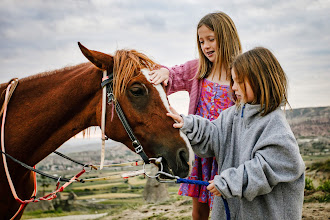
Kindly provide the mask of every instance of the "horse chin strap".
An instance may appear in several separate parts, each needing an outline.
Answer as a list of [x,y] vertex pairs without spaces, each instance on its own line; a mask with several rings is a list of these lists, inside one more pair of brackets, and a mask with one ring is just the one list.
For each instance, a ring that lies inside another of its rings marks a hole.
[[[104,160],[105,142],[108,139],[105,134],[105,128],[106,108],[106,104],[108,103],[109,105],[112,101],[112,103],[115,107],[115,109],[120,120],[129,137],[131,140],[136,153],[140,155],[146,165],[147,164],[151,163],[148,157],[145,153],[142,146],[135,136],[118,102],[114,100],[113,87],[112,89],[113,83],[113,73],[111,73],[108,77],[106,69],[103,72],[103,76],[101,85],[103,89],[102,92],[102,110],[101,123],[102,139],[101,158],[100,169],[102,169],[104,164]],[[108,99],[107,103],[106,102],[106,97],[108,97]]]

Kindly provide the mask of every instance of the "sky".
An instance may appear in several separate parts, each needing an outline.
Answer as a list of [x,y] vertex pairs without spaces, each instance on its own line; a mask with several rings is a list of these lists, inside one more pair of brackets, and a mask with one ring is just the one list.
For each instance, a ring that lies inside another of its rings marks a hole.
[[[6,82],[15,77],[21,78],[43,72],[87,62],[86,58],[82,55],[77,45],[78,41],[90,49],[112,54],[118,49],[135,49],[146,54],[155,61],[166,66],[171,66],[183,63],[198,57],[196,38],[196,27],[200,19],[206,14],[217,11],[222,11],[228,14],[236,25],[242,44],[244,52],[258,46],[262,46],[270,49],[278,59],[289,79],[289,102],[293,108],[324,106],[330,106],[330,0],[271,0],[267,1],[257,0],[233,0],[229,1],[217,0],[196,1],[192,0],[125,0],[31,0],[27,1],[13,0],[0,0],[0,83]],[[179,93],[170,96],[170,102],[179,112],[187,113],[188,97],[186,93]]]

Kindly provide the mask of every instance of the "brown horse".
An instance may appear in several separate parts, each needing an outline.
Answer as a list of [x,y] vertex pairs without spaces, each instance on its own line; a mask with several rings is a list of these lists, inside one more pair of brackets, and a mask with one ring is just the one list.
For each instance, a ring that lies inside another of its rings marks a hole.
[[[115,100],[119,102],[126,117],[135,135],[143,147],[146,154],[150,157],[163,157],[164,169],[171,170],[176,175],[183,177],[189,176],[193,154],[186,138],[179,130],[172,127],[174,121],[165,115],[169,110],[169,104],[163,87],[159,85],[155,86],[149,82],[147,72],[157,65],[147,57],[133,50],[118,50],[114,56],[90,50],[80,45],[82,52],[91,62],[78,65],[21,79],[9,102],[5,124],[5,152],[30,166],[34,166],[48,155],[54,151],[69,139],[90,126],[101,126],[101,107],[102,92],[101,83],[103,70],[114,73],[114,88]],[[8,169],[18,196],[22,200],[30,199],[34,188],[33,173],[7,158]],[[10,219],[17,211],[20,205],[14,198],[8,184],[4,168],[2,156],[0,156],[0,219]],[[132,144],[126,132],[115,111],[112,111],[112,102],[106,106],[106,128],[105,132],[108,137],[124,144],[133,150]],[[4,90],[8,84],[0,84],[0,90],[2,94],[0,102],[4,103]],[[15,219],[21,219],[21,212]]]

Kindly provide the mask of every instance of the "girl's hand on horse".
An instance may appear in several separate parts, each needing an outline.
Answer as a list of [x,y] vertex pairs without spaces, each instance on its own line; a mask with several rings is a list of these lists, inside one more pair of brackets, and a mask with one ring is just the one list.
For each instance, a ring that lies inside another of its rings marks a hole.
[[216,196],[221,196],[221,194],[217,189],[215,186],[214,181],[212,180],[208,182],[211,183],[207,186],[207,190],[208,190]]
[[166,115],[172,118],[176,123],[173,124],[173,127],[176,128],[182,128],[184,123],[183,119],[175,110],[175,109],[170,106],[170,109],[171,113],[167,113]]
[[166,87],[168,85],[169,75],[169,70],[165,68],[161,68],[157,70],[153,70],[149,72],[151,84],[152,83],[156,85],[159,84],[163,82]]

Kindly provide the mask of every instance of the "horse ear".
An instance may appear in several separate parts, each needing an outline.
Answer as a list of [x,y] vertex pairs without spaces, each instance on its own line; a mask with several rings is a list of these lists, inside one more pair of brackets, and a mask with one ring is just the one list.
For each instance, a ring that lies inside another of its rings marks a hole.
[[113,67],[113,58],[111,55],[105,54],[101,52],[90,50],[85,47],[79,42],[78,41],[78,45],[81,51],[87,59],[91,62],[97,67],[102,70],[112,69]]

